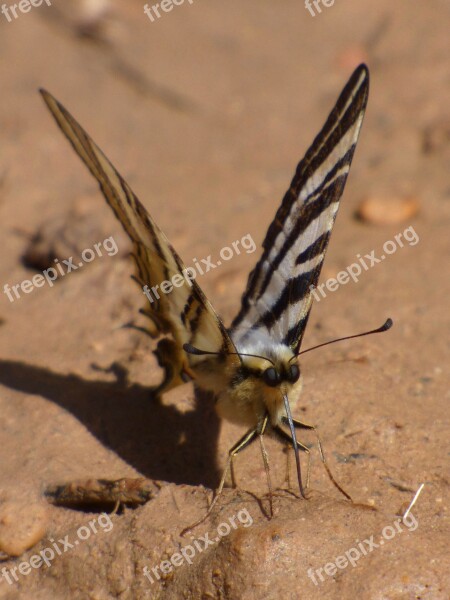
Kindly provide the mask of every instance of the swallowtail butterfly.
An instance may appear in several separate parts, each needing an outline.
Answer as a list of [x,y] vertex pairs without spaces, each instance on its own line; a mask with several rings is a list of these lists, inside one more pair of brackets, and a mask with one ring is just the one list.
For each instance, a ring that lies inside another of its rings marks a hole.
[[[240,311],[227,330],[196,281],[188,281],[147,305],[142,311],[149,319],[149,331],[153,337],[161,337],[155,352],[165,373],[164,380],[157,390],[161,393],[192,379],[199,388],[214,392],[218,414],[229,421],[248,427],[248,432],[230,449],[228,467],[236,454],[270,429],[294,446],[300,492],[304,495],[298,449],[309,450],[295,439],[295,428],[315,429],[292,418],[290,408],[298,399],[302,384],[298,358],[312,303],[312,289],[317,283],[360,131],[368,98],[369,74],[366,65],[360,65],[349,79],[322,129],[301,161],[264,240],[262,256],[249,276]],[[65,108],[47,91],[41,90],[42,96],[60,128],[97,181],[105,198],[131,240],[136,271],[135,279],[142,288],[155,286],[178,275],[181,279],[185,267],[181,259],[129,186],[95,143]],[[389,320],[374,332],[386,330],[393,323]],[[219,494],[225,481],[226,469],[219,488]],[[265,464],[268,472],[267,458],[263,449]]]

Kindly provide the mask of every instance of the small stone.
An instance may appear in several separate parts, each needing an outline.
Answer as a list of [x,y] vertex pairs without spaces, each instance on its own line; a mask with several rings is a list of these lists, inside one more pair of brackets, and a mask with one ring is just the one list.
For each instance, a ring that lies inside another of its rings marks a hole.
[[401,223],[413,218],[419,212],[419,203],[415,198],[409,197],[392,197],[375,196],[364,199],[360,204],[356,212],[356,216],[363,221],[378,225],[387,225]]
[[79,34],[91,37],[97,37],[101,31],[105,24],[105,22],[111,11],[111,0],[81,0],[79,3],[78,20],[77,27]]
[[48,513],[46,506],[42,504],[8,501],[0,504],[0,550],[10,556],[21,556],[25,551],[33,546],[43,538],[47,531]]

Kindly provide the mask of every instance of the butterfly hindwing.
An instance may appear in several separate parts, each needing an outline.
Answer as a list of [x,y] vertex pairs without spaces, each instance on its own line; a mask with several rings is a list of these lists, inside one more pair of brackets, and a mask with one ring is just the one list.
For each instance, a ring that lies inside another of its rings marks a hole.
[[240,311],[232,325],[232,337],[238,345],[259,332],[277,342],[290,346],[295,353],[299,350],[312,302],[312,287],[317,284],[331,232],[347,177],[361,126],[368,97],[369,75],[366,65],[359,65],[345,87],[322,129],[297,167],[296,172],[263,242],[263,255],[250,275]]
[[[142,312],[151,319],[149,331],[153,338],[168,333],[172,339],[165,338],[159,342],[157,354],[160,363],[166,370],[164,390],[184,382],[187,376],[192,376],[196,365],[204,359],[196,356],[188,356],[183,349],[183,344],[189,343],[206,351],[226,353],[235,352],[234,346],[222,322],[196,282],[185,276],[186,268],[164,234],[154,221],[123,178],[96,144],[66,109],[48,92],[41,90],[41,94],[58,125],[97,181],[105,198],[133,243],[132,255],[137,269],[135,279],[142,289],[146,284],[150,290],[165,281],[174,282],[173,288],[167,295],[161,291],[151,294],[151,299]],[[230,360],[239,362],[236,356],[231,356]]]

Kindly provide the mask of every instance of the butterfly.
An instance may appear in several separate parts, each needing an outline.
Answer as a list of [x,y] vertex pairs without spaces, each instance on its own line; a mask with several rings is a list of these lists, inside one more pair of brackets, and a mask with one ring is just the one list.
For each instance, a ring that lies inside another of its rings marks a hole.
[[[369,69],[362,63],[350,77],[322,129],[298,165],[293,178],[264,240],[262,256],[249,276],[239,312],[229,328],[225,326],[196,281],[186,276],[186,266],[127,183],[96,144],[66,109],[48,91],[40,90],[46,104],[60,128],[98,183],[106,200],[133,243],[132,255],[136,267],[135,280],[144,292],[166,281],[179,281],[168,294],[155,295],[141,311],[149,320],[148,330],[151,336],[159,339],[155,352],[165,377],[157,391],[163,393],[192,379],[198,387],[214,394],[218,414],[223,418],[247,428],[246,434],[229,450],[228,462],[218,490],[220,495],[228,468],[237,454],[270,430],[294,447],[300,494],[305,495],[298,450],[309,450],[296,439],[295,428],[316,429],[293,418],[291,411],[301,392],[302,380],[298,358],[312,303],[312,291],[317,283],[360,131],[368,98],[369,84]],[[389,320],[374,332],[387,330],[393,322]],[[267,456],[262,445],[264,462],[268,473]]]

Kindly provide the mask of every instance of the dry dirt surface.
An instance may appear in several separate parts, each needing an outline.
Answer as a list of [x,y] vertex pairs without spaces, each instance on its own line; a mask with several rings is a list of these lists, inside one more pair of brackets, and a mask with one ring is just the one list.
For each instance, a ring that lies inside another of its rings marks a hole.
[[[445,599],[450,597],[448,549],[448,485],[449,177],[449,5],[447,1],[322,0],[310,11],[301,0],[163,1],[167,11],[144,13],[144,0],[26,2],[5,1],[0,12],[0,199],[2,255],[0,266],[0,598],[33,600],[185,598],[202,599]],[[286,454],[277,439],[266,441],[275,493],[273,518],[269,520],[266,477],[258,444],[242,453],[236,461],[237,491],[228,486],[208,520],[182,537],[182,529],[203,515],[225,464],[227,451],[243,431],[217,419],[212,398],[196,395],[190,383],[156,399],[149,391],[161,378],[150,338],[124,324],[146,325],[138,314],[144,298],[129,276],[132,272],[128,241],[88,173],[55,126],[37,91],[44,86],[66,105],[118,167],[188,265],[250,235],[257,245],[256,252],[243,252],[201,277],[201,286],[228,325],[238,309],[240,297],[266,231],[300,158],[320,128],[352,69],[364,60],[372,73],[367,114],[320,280],[324,283],[367,256],[386,256],[343,285],[335,286],[314,304],[303,347],[373,328],[391,316],[395,326],[388,332],[330,346],[302,358],[304,388],[294,414],[318,427],[331,470],[356,503],[350,504],[330,483],[308,431],[301,439],[312,447],[310,499],[297,499],[292,459],[291,493],[286,491]],[[135,507],[75,509],[51,505],[45,499],[46,486],[86,479],[138,478],[147,478],[148,502]],[[57,261],[74,257],[113,236],[104,254],[49,285],[19,288],[20,296],[9,299],[4,286],[21,284]],[[422,483],[421,492],[405,521],[400,518]]]

